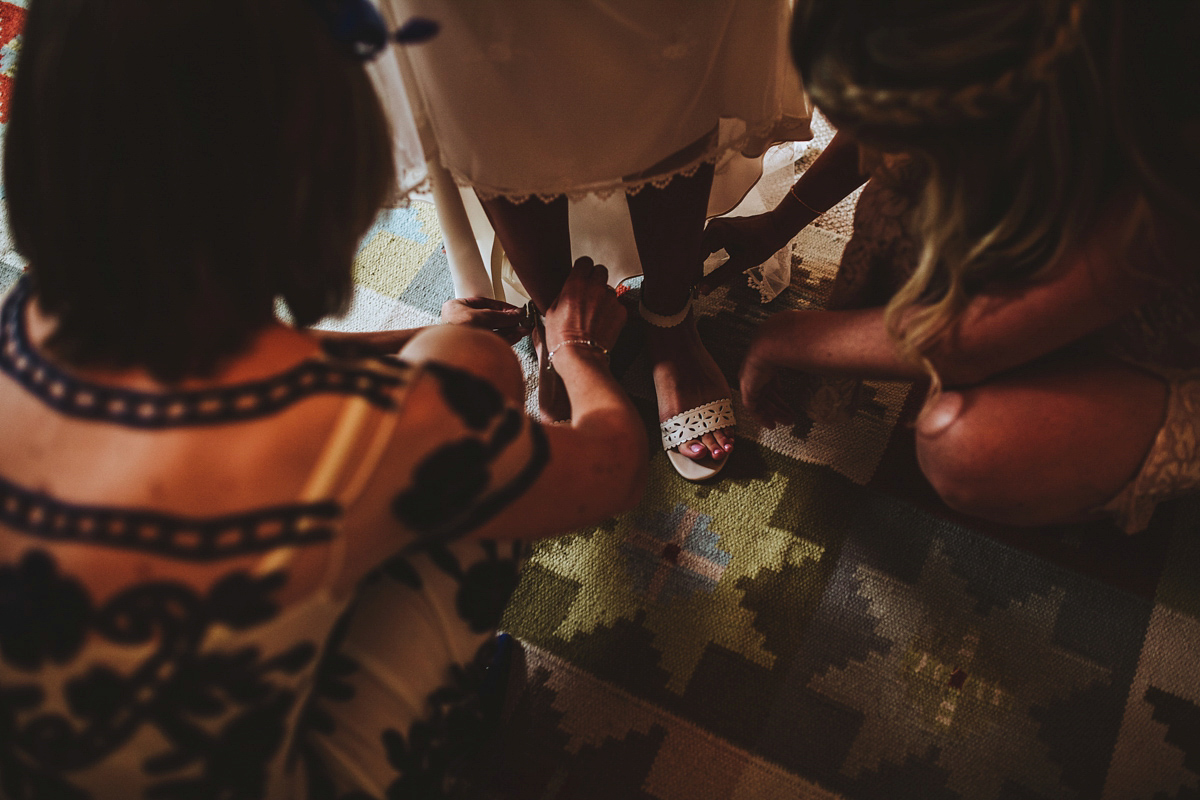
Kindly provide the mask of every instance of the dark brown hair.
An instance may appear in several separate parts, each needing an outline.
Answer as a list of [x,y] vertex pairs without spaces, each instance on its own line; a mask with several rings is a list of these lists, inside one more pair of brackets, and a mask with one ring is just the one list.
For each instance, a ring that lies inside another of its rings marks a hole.
[[387,196],[394,172],[387,121],[362,66],[339,52],[305,0],[32,0],[14,86],[4,159],[11,225],[17,249],[28,259],[33,288],[42,310],[58,319],[48,349],[68,364],[145,368],[164,381],[209,373],[273,318],[276,299],[285,301],[297,325],[306,326],[345,307],[352,289],[351,268],[356,245]]

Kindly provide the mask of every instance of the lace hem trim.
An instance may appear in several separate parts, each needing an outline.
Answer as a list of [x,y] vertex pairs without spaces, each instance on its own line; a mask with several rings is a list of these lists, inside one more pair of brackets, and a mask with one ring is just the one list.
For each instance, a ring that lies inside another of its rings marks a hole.
[[414,200],[414,194],[432,194],[432,183],[426,172],[421,170],[422,177],[414,182],[398,181],[384,204],[386,208],[409,208]]
[[1169,382],[1169,392],[1166,419],[1137,475],[1121,492],[1099,509],[1114,517],[1117,524],[1128,534],[1137,533],[1148,527],[1158,504],[1183,494],[1200,491],[1200,372],[1193,370],[1153,369]]
[[[702,155],[681,166],[656,175],[634,179],[618,179],[580,188],[576,185],[567,186],[551,191],[523,192],[483,185],[471,179],[443,160],[443,164],[450,173],[458,186],[473,189],[483,201],[502,197],[518,204],[524,203],[533,197],[547,204],[562,196],[575,201],[593,195],[603,200],[619,192],[634,196],[647,186],[663,190],[676,176],[691,177],[705,164],[714,164],[731,154],[742,154],[751,142],[761,143],[763,153],[771,146],[790,141],[804,141],[811,139],[810,118],[781,115],[769,121],[748,129],[740,135],[725,142],[719,142]],[[805,135],[798,135],[802,125]]]

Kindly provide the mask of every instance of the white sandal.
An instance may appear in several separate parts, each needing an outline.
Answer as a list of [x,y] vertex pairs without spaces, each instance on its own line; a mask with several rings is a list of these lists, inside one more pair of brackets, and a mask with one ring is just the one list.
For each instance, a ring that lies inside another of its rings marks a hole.
[[[732,398],[722,398],[678,414],[660,423],[661,442],[674,469],[684,478],[691,481],[701,481],[712,477],[720,472],[728,461],[728,457],[716,462],[714,466],[707,466],[678,452],[680,446],[715,431],[735,426]],[[693,301],[690,297],[681,312],[669,316],[657,314],[647,309],[644,303],[639,302],[639,313],[646,322],[657,327],[670,328],[681,324],[687,317]]]

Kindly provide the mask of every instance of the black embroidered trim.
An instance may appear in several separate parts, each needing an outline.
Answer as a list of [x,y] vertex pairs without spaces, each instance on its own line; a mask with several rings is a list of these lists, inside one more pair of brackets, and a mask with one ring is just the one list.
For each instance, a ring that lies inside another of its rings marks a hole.
[[[532,452],[529,460],[519,473],[508,483],[485,496],[458,519],[429,534],[423,534],[420,541],[406,550],[416,551],[431,543],[442,543],[457,540],[486,523],[528,490],[541,474],[550,457],[548,441],[540,423],[529,418]],[[497,431],[498,437],[513,438],[502,424],[501,429]]]
[[[163,800],[267,797],[273,760],[288,737],[294,707],[319,650],[315,641],[301,640],[270,656],[262,651],[262,637],[252,637],[244,645],[212,649],[208,633],[218,626],[249,633],[277,618],[281,608],[275,596],[288,582],[282,570],[259,576],[238,570],[224,575],[203,593],[173,581],[150,581],[126,587],[98,605],[78,579],[62,571],[51,553],[36,548],[26,552],[17,563],[0,565],[0,657],[38,682],[0,685],[0,790],[7,797],[84,800],[92,795],[71,781],[87,781],[87,771],[134,745],[142,731],[156,728],[166,745],[141,760],[141,776],[130,775],[126,795]],[[132,669],[114,669],[102,659],[80,658],[87,643],[102,648],[122,648],[138,661]],[[34,672],[55,665],[71,667],[61,682],[63,702],[48,702],[46,675]],[[4,668],[5,679],[19,676]]]
[[0,478],[0,524],[50,542],[86,543],[139,551],[195,562],[208,562],[230,557],[263,552],[282,546],[305,546],[330,541],[343,511],[335,501],[271,507],[243,513],[203,518],[194,518],[147,511],[67,504],[42,493],[25,489]]
[[[24,326],[24,309],[29,297],[28,279],[20,278],[0,313],[0,369],[49,406],[66,415],[144,429],[212,425],[257,418],[271,414],[318,392],[359,396],[388,411],[396,407],[389,391],[405,382],[401,375],[312,358],[273,378],[214,389],[157,393],[106,387],[81,381],[48,362],[30,345]],[[374,363],[398,366],[397,362],[372,359]]]

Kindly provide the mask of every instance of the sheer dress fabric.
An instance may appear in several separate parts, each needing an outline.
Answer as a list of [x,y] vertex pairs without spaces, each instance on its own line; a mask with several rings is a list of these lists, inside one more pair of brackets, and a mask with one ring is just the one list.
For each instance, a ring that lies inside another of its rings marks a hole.
[[28,284],[22,279],[4,302],[0,318],[0,453],[45,451],[41,459],[0,458],[0,796],[43,798],[339,797],[352,790],[383,798],[394,784],[417,785],[432,798],[451,785],[446,772],[487,728],[475,692],[504,602],[515,583],[520,545],[461,540],[538,477],[548,455],[541,429],[486,382],[441,364],[411,366],[389,359],[323,352],[264,380],[190,392],[137,391],[83,381],[44,357],[30,343],[23,323]]
[[504,196],[514,200],[634,192],[647,185],[663,186],[675,174],[689,174],[705,161],[716,162],[733,155],[759,156],[775,142],[809,139],[812,110],[788,56],[787,37],[791,3],[784,0],[506,0],[380,0],[385,14],[395,23],[417,16],[437,20],[441,30],[430,42],[391,51],[409,77],[407,96],[411,106],[417,132],[428,158],[438,158],[458,182],[485,197]]

